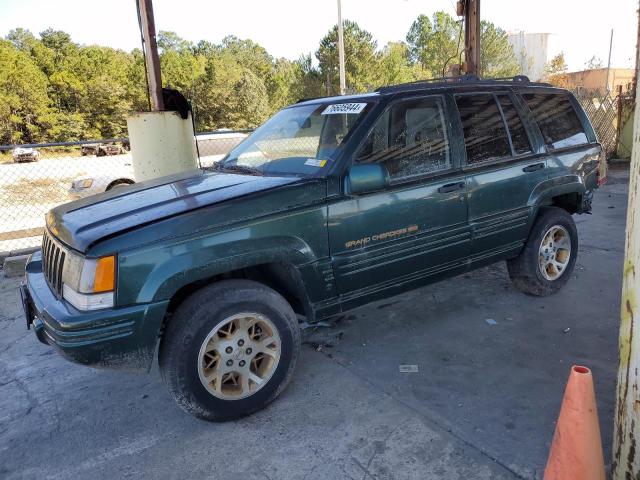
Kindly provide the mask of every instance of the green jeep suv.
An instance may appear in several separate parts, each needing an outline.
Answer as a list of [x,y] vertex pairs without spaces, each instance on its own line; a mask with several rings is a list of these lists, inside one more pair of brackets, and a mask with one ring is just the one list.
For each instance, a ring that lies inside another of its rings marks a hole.
[[481,80],[464,77],[452,80],[388,86],[368,94],[304,100],[277,113],[211,169],[198,170],[128,186],[57,207],[48,213],[42,251],[31,256],[21,291],[28,326],[32,325],[38,338],[72,361],[93,366],[149,370],[157,353],[161,374],[177,403],[189,413],[210,420],[232,419],[261,409],[281,393],[291,378],[300,350],[299,318],[314,322],[371,302],[499,261],[506,261],[515,288],[539,297],[556,292],[570,278],[579,246],[572,214],[589,213],[593,191],[597,186],[600,146],[585,114],[571,93],[520,77],[508,80]]

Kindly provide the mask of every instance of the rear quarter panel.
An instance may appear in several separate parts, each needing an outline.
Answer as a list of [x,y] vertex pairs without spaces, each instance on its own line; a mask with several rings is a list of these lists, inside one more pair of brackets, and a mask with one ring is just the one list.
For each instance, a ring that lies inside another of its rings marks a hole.
[[540,184],[533,194],[529,204],[538,205],[545,204],[552,198],[556,196],[571,193],[577,193],[581,196],[597,187],[597,176],[601,146],[596,143],[572,148],[550,152],[547,160],[548,180]]

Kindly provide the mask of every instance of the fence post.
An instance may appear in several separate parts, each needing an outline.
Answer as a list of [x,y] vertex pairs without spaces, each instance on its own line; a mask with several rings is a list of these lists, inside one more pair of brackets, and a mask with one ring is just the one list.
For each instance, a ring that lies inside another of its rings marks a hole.
[[617,103],[616,126],[616,131],[615,152],[616,158],[618,155],[618,151],[621,133],[622,127],[622,85],[618,85],[617,88],[617,98],[616,96]]

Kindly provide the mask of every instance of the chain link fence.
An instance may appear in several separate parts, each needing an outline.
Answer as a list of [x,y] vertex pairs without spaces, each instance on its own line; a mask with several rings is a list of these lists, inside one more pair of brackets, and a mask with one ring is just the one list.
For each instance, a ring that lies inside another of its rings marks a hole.
[[591,92],[579,88],[574,94],[586,112],[595,130],[599,140],[602,145],[605,157],[608,159],[615,155],[617,143],[618,127],[618,103],[620,100],[617,94],[612,92],[608,92],[603,94],[598,91]]
[[[128,140],[123,138],[75,142],[23,145],[0,145],[0,256],[14,254],[40,246],[46,212],[59,205],[76,199],[92,195],[135,182]],[[229,130],[196,134],[196,139],[202,167],[208,167],[221,158],[248,135],[248,131],[234,131]]]
[[603,93],[599,89],[594,91],[578,88],[573,92],[579,102],[582,106],[589,118],[596,132],[598,139],[602,146],[602,152],[600,160],[600,177],[602,183],[606,180],[608,165],[606,161],[616,157],[620,138],[623,119],[622,113],[628,101],[628,97],[618,92],[607,92]]

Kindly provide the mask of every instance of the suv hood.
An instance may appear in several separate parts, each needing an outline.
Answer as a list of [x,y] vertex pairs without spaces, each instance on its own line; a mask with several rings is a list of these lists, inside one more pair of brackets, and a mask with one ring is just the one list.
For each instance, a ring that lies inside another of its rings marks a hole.
[[270,177],[216,173],[208,173],[192,171],[136,184],[130,187],[121,188],[59,206],[48,212],[46,220],[47,228],[60,240],[73,249],[83,252],[100,240],[137,227],[166,219],[183,213],[241,197],[303,181],[298,177]]

